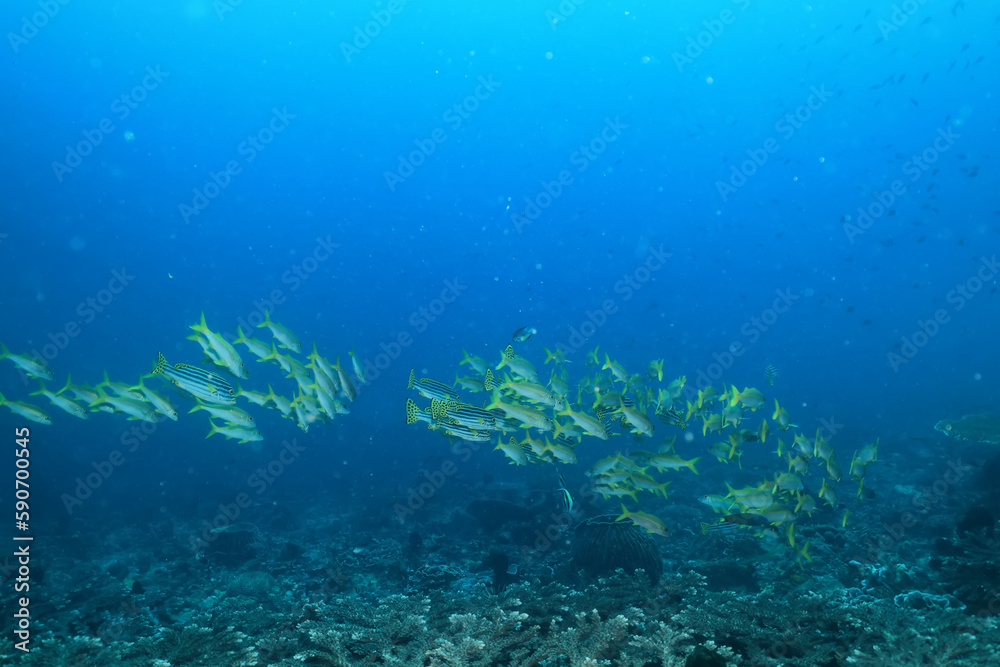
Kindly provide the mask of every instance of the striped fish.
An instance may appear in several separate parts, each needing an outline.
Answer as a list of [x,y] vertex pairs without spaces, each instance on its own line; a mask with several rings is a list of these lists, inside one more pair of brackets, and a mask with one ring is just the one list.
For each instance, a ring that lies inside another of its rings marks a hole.
[[433,419],[429,413],[421,411],[414,400],[408,397],[405,402],[406,418],[406,424],[412,424],[419,420],[432,425]]
[[764,375],[768,382],[768,384],[773,386],[774,382],[774,378],[778,376],[778,372],[776,367],[772,364],[768,363],[764,371]]
[[236,400],[236,392],[226,379],[219,375],[187,364],[180,363],[170,366],[164,356],[158,352],[158,359],[151,374],[161,374],[167,377],[174,385],[198,398],[208,402],[233,405]]
[[411,369],[407,389],[414,388],[424,397],[430,399],[437,399],[449,401],[455,401],[459,400],[459,395],[453,388],[441,382],[428,378],[424,378],[416,379],[413,369]]
[[487,430],[482,430],[474,429],[458,424],[446,424],[438,422],[428,426],[429,429],[440,431],[449,436],[467,441],[476,442],[490,442],[491,433]]

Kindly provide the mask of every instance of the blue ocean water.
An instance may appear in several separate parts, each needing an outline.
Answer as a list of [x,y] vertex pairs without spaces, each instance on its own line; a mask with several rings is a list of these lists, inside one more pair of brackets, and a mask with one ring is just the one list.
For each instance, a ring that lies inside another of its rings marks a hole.
[[[716,519],[696,498],[766,481],[789,469],[771,450],[747,444],[743,463],[715,461],[696,416],[685,430],[655,420],[655,436],[637,439],[617,425],[609,443],[585,436],[574,449],[579,464],[510,465],[492,441],[470,447],[404,420],[404,400],[430,403],[406,386],[410,372],[447,383],[474,373],[460,362],[465,351],[497,366],[516,329],[531,325],[539,332],[515,347],[547,383],[556,364],[545,362],[546,350],[562,350],[575,410],[592,406],[576,386],[597,379],[606,356],[644,378],[650,361],[664,359],[664,380],[628,388],[641,406],[677,376],[687,378],[679,409],[705,388],[758,387],[767,400],[741,428],[771,420],[771,438],[824,434],[843,468],[839,502],[796,524],[840,526],[845,508],[857,521],[844,549],[830,546],[797,576],[821,578],[864,554],[915,496],[959,465],[987,466],[995,445],[959,441],[933,429],[937,422],[996,409],[998,244],[996,63],[1000,15],[988,2],[793,3],[774,7],[750,0],[657,3],[295,2],[275,5],[229,0],[154,3],[12,2],[5,13],[3,215],[0,243],[4,311],[0,339],[14,354],[41,357],[54,374],[48,389],[109,379],[134,385],[157,359],[201,365],[201,349],[187,338],[203,312],[210,329],[231,338],[261,322],[265,309],[311,349],[350,371],[352,351],[365,371],[349,413],[301,428],[277,410],[247,404],[264,439],[248,445],[207,435],[210,421],[178,397],[179,420],[146,424],[103,412],[81,421],[34,395],[39,381],[0,361],[0,394],[41,407],[53,420],[44,426],[0,408],[9,447],[16,427],[31,427],[30,514],[40,580],[32,583],[34,658],[83,637],[100,637],[105,650],[192,620],[175,605],[113,637],[97,631],[112,616],[65,592],[105,578],[108,562],[118,562],[155,597],[155,568],[182,569],[185,584],[160,582],[160,599],[193,597],[197,582],[247,568],[203,563],[206,526],[251,522],[277,540],[325,544],[331,553],[371,548],[372,540],[453,534],[475,541],[483,554],[426,553],[396,576],[432,564],[464,569],[495,547],[523,560],[535,542],[481,530],[463,508],[517,489],[519,505],[559,512],[556,473],[582,498],[592,464],[613,452],[655,448],[675,436],[678,456],[701,459],[698,477],[672,473],[669,501],[643,494],[635,506],[656,515],[688,542],[655,536],[668,563],[702,551],[698,523]],[[978,505],[999,511],[997,490],[973,485],[971,470],[929,511],[933,524]],[[304,582],[342,558],[327,554],[300,571],[258,566],[298,603],[332,603]],[[296,396],[296,381],[237,345],[250,372],[241,389]],[[874,495],[856,507],[856,484],[847,473],[853,452],[878,439],[879,456],[864,484]],[[370,572],[352,584],[357,596],[389,596],[398,586]],[[622,508],[615,497],[595,500],[577,520]],[[775,432],[774,399],[790,412],[797,429]],[[2,502],[13,508],[15,467],[11,458]],[[570,560],[568,550],[545,561],[542,573]],[[14,582],[6,578],[5,605],[16,610]],[[808,485],[815,497],[823,476],[814,465]],[[461,392],[463,400],[480,406],[489,394]],[[769,363],[779,372],[772,387],[763,374]],[[539,574],[519,560],[525,583]],[[270,346],[266,327],[253,332]]]

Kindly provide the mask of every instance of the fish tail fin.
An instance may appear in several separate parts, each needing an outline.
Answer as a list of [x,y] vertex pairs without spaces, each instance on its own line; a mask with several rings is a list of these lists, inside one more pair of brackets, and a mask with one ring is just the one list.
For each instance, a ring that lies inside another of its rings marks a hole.
[[694,474],[699,475],[699,474],[695,466],[701,457],[696,457],[696,458],[686,461],[685,464]]
[[0,405],[2,405],[6,403],[7,402],[1,392],[0,394]]
[[272,341],[271,352],[263,357],[258,358],[257,362],[265,362],[275,360],[277,360],[279,354],[276,348]]
[[158,352],[158,357],[153,369],[151,375],[161,374],[167,365],[167,361],[163,355],[162,352]]
[[95,386],[96,391],[98,398],[88,404],[88,408],[93,408],[106,402],[108,397],[101,386]]
[[0,360],[7,358],[11,355],[9,349],[0,341]]
[[709,531],[709,524],[701,521],[700,525],[702,534],[704,535],[708,535]]
[[206,439],[210,438],[213,435],[219,432],[218,428],[211,419],[209,419],[210,427],[210,432],[206,435]]
[[68,373],[67,378],[66,384],[61,389],[56,392],[55,391],[56,395],[60,395],[70,389],[71,385],[71,373]]
[[[407,389],[412,389],[415,382],[415,371],[411,367],[411,370],[408,379]],[[339,358],[338,356],[337,364],[339,365]]]
[[265,309],[264,313],[265,317],[264,322],[257,325],[257,328],[264,328],[269,327],[272,323],[269,316],[269,309]]
[[415,423],[417,420],[418,406],[412,398],[407,398],[405,403],[406,421],[408,425]]
[[199,323],[190,326],[189,328],[197,332],[202,333],[207,333],[208,330],[206,321],[203,310],[200,315],[200,319]]
[[44,382],[39,378],[39,390],[34,392],[29,393],[29,396],[36,396],[45,394],[45,389]]

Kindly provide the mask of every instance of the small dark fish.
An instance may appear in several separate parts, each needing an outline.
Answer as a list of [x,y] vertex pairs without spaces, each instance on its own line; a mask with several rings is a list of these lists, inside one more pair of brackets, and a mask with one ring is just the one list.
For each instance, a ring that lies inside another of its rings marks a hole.
[[768,363],[764,370],[764,377],[768,380],[768,384],[773,386],[774,382],[774,378],[777,377],[778,373],[777,369],[772,363]]
[[537,329],[533,327],[525,326],[514,332],[513,336],[513,340],[520,343],[524,342],[537,333]]

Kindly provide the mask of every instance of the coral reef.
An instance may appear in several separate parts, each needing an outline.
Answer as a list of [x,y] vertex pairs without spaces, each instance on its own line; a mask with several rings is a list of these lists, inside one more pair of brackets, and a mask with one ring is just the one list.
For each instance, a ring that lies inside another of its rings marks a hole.
[[[832,513],[802,529],[801,539],[811,541],[812,562],[805,562],[783,541],[743,534],[705,536],[679,529],[668,539],[650,537],[631,524],[599,517],[566,529],[555,521],[545,540],[537,540],[535,518],[525,538],[516,521],[486,527],[461,510],[431,515],[403,532],[390,522],[375,524],[361,520],[363,510],[345,509],[334,518],[321,504],[302,507],[292,528],[286,512],[261,513],[192,551],[190,536],[203,534],[203,523],[159,518],[155,523],[110,522],[67,539],[51,538],[37,564],[44,576],[32,586],[32,653],[23,655],[0,645],[0,664],[142,667],[306,666],[398,665],[412,667],[846,667],[850,665],[1000,665],[1000,573],[993,558],[999,544],[981,520],[977,530],[956,530],[961,510],[974,505],[973,498],[955,498],[954,513],[938,512],[904,535],[906,546],[867,551],[865,538],[883,522],[858,510],[859,528],[844,531]],[[2,631],[10,637],[14,621],[4,618]],[[594,553],[604,559],[591,568]]]
[[658,547],[650,536],[631,523],[616,521],[615,515],[607,514],[588,519],[577,526],[574,537],[573,561],[576,566],[583,569],[592,576],[604,575],[621,568],[630,571],[643,568],[654,585],[662,574],[662,563]]

